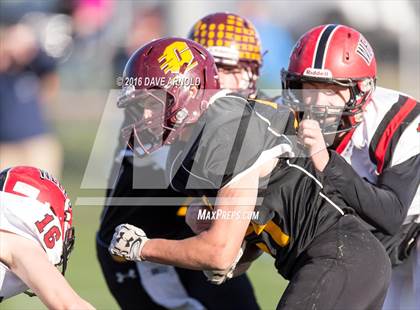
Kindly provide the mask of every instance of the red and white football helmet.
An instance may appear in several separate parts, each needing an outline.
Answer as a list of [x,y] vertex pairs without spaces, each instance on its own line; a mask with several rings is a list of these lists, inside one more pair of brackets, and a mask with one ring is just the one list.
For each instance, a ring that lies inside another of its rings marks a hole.
[[[299,94],[303,82],[319,82],[335,84],[350,88],[350,99],[346,104],[344,109],[337,112],[327,106],[321,113],[324,117],[340,114],[339,123],[332,126],[338,129],[331,131],[325,130],[323,134],[332,134],[348,131],[355,127],[362,121],[361,116],[362,109],[370,100],[375,87],[377,71],[375,55],[370,45],[361,33],[350,27],[342,25],[329,24],[315,27],[304,34],[297,42],[291,54],[288,69],[282,71],[282,77],[283,97],[285,102],[295,107],[302,104]],[[321,106],[317,105],[315,113],[319,113]]]
[[[191,40],[180,38],[164,38],[150,42],[134,52],[128,61],[124,69],[122,94],[117,103],[120,108],[125,108],[131,119],[131,124],[123,129],[123,137],[127,142],[130,148],[139,156],[149,154],[166,144],[171,144],[180,134],[186,125],[195,123],[206,110],[210,99],[220,88],[217,70],[212,55],[201,45]],[[192,89],[196,89],[196,95],[191,94]],[[142,152],[137,152],[137,145],[141,148]]]
[[59,220],[61,227],[61,235],[63,242],[63,250],[61,255],[61,259],[58,266],[62,266],[62,272],[64,275],[69,255],[73,248],[75,238],[74,235],[74,228],[72,225],[72,208],[71,203],[67,195],[65,190],[59,182],[47,172],[33,167],[25,166],[18,166],[6,169],[0,172],[0,190],[9,193],[16,195],[35,199],[44,204],[48,205],[54,214]]

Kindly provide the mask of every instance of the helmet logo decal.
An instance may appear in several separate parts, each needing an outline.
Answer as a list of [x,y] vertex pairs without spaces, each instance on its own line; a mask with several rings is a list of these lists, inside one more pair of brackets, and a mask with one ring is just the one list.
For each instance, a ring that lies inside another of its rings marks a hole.
[[23,182],[19,181],[17,181],[14,186],[13,189],[14,192],[19,193],[27,197],[29,197],[33,199],[37,199],[40,192],[41,191],[37,188],[33,186]]
[[51,175],[47,172],[43,170],[39,169],[40,174],[40,178],[44,180],[48,180],[57,186],[60,191],[62,192],[65,197],[67,197],[67,196],[66,192],[64,188],[56,178]]
[[159,57],[158,62],[160,63],[160,67],[166,75],[168,72],[175,73],[184,73],[189,71],[195,67],[199,63],[196,61],[194,61],[194,56],[192,52],[186,43],[180,41],[176,41],[166,47],[162,55]]
[[304,76],[308,76],[318,78],[333,78],[332,73],[330,70],[326,69],[308,68],[306,68],[303,74]]
[[361,35],[356,49],[356,53],[368,64],[366,65],[370,65],[374,56],[373,50],[367,40]]

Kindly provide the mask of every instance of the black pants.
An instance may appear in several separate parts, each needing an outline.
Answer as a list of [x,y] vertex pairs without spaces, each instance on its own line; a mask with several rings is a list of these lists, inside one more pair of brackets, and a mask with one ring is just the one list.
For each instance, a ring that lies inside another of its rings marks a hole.
[[318,309],[322,310],[335,309],[346,310],[381,309],[386,294],[390,279],[391,271],[390,261],[382,245],[361,223],[358,219],[351,215],[345,215],[327,231],[321,234],[315,239],[304,253],[299,256],[294,272],[289,284],[278,305],[278,309]]
[[[209,283],[202,272],[176,268],[176,271],[181,282],[189,297],[196,299],[207,309],[236,309],[240,310],[253,309],[259,309],[253,289],[249,280],[245,274],[230,280],[219,286]],[[140,281],[140,276],[135,262],[116,262],[110,255],[106,247],[98,238],[96,241],[97,255],[108,287],[114,297],[122,309],[154,309],[159,310],[164,308],[153,301],[143,287]]]

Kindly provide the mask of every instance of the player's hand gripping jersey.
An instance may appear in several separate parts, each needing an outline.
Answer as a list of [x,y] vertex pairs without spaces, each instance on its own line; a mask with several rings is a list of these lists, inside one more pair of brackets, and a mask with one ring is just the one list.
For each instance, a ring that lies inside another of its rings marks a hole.
[[[255,245],[274,256],[276,268],[282,276],[290,280],[289,284],[278,305],[278,309],[307,309],[315,307],[322,309],[334,309],[346,307],[358,309],[380,309],[384,299],[390,276],[390,263],[382,246],[353,215],[344,214],[351,211],[334,190],[320,182],[311,161],[304,157],[292,157],[294,152],[300,152],[283,133],[295,122],[289,110],[273,105],[266,105],[266,113],[255,109],[256,102],[232,94],[215,101],[193,127],[191,136],[171,145],[166,172],[171,182],[171,187],[184,195],[200,198],[211,208],[222,189],[227,188],[248,171],[275,159],[279,159],[271,174],[259,179],[259,194],[246,236],[247,245]],[[250,202],[242,200],[247,197],[241,194],[239,202],[235,197],[231,202],[236,212],[242,206],[247,206]],[[119,252],[118,233],[109,248],[114,254]],[[210,220],[223,221],[223,215],[218,216],[210,213]],[[225,219],[234,219],[236,214],[227,214]],[[148,242],[159,242],[164,240],[151,238]],[[135,251],[137,255],[141,255],[141,251]],[[170,257],[176,257],[175,251]]]
[[[376,230],[380,239],[401,233],[401,223],[413,223],[413,216],[420,214],[420,205],[417,197],[413,202],[414,194],[418,191],[420,162],[420,139],[418,126],[420,119],[420,107],[416,100],[398,92],[376,87],[377,72],[376,59],[373,48],[362,34],[353,28],[343,25],[330,24],[315,27],[302,35],[291,53],[288,69],[282,70],[283,94],[286,103],[305,111],[307,117],[317,120],[323,133],[322,143],[319,136],[315,139],[323,145],[327,142],[337,149],[337,153],[333,151],[328,155],[324,149],[319,156],[312,157],[319,170],[324,172],[324,182],[334,187],[342,194],[345,201],[368,223]],[[307,126],[302,126],[301,132],[310,131]],[[393,246],[387,240],[384,244],[388,248]],[[323,93],[332,95],[323,97]],[[397,235],[397,241],[402,237]],[[339,107],[339,111],[333,112]]]
[[307,158],[297,158],[289,159],[293,154],[293,146],[289,138],[282,133],[294,123],[289,110],[275,104],[266,107],[267,112],[263,116],[260,105],[257,113],[255,103],[235,95],[230,95],[215,101],[196,126],[194,131],[195,137],[177,149],[176,144],[170,151],[167,170],[171,179],[171,185],[174,189],[195,197],[205,196],[207,202],[213,203],[219,189],[232,181],[246,171],[277,157],[281,157],[270,177],[260,180],[259,199],[255,214],[247,233],[247,240],[255,244],[276,258],[276,266],[283,276],[288,278],[297,257],[313,240],[316,236],[334,224],[343,213],[342,209],[345,205],[340,198],[332,193],[326,198],[322,191],[322,185],[316,178],[315,170]]
[[192,134],[187,142],[179,142],[171,146],[167,162],[166,174],[170,181],[170,186],[177,191],[190,194],[195,197],[204,195],[209,198],[214,197],[219,189],[226,185],[243,172],[251,168],[284,154],[292,155],[292,144],[290,140],[283,132],[294,122],[289,109],[272,103],[259,103],[245,98],[237,94],[230,94],[216,100],[209,108],[192,129]]
[[[363,114],[364,121],[352,132],[348,136],[337,149],[337,153],[331,151],[331,159],[324,172],[326,182],[333,184],[340,192],[348,203],[357,211],[364,220],[376,228],[375,233],[386,247],[395,265],[409,253],[398,253],[397,246],[408,232],[412,230],[407,237],[414,237],[419,230],[420,214],[420,194],[419,190],[420,174],[420,135],[418,126],[420,122],[420,105],[414,99],[395,91],[378,87],[373,94],[372,100],[367,106]],[[348,178],[352,179],[352,187],[347,182]],[[345,164],[344,160],[351,164],[352,168]],[[401,224],[406,224],[399,230]],[[367,205],[366,201],[373,202]]]
[[[229,95],[208,105],[208,101],[194,101],[194,110],[189,107],[189,103],[176,97],[174,102],[158,100],[165,109],[165,113],[160,113],[161,121],[153,126],[143,123],[150,118],[149,111],[138,118],[130,129],[139,135],[146,130],[156,138],[163,136],[161,143],[146,148],[143,141],[154,142],[137,136],[137,144],[149,154],[164,144],[170,146],[166,172],[171,187],[182,195],[204,198],[208,206],[216,204],[215,212],[223,212],[207,230],[196,236],[181,240],[170,240],[159,238],[149,238],[146,230],[134,228],[123,224],[118,227],[109,246],[110,253],[124,257],[126,252],[133,253],[128,257],[144,265],[144,260],[186,268],[224,270],[234,261],[244,237],[252,244],[257,244],[276,258],[276,267],[290,282],[278,305],[278,309],[336,309],[340,308],[369,309],[380,309],[389,282],[390,265],[384,249],[371,233],[366,230],[355,216],[345,214],[345,204],[333,190],[325,187],[319,181],[310,160],[306,158],[295,158],[293,153],[299,151],[283,133],[295,122],[287,108],[282,109],[273,105],[271,112],[266,115],[255,108],[256,102],[234,95]],[[145,247],[134,249],[138,240],[128,237],[135,230]],[[250,217],[234,221],[236,211],[240,217],[245,215],[239,211],[254,212]],[[121,107],[129,108],[132,97],[129,101],[122,101]],[[186,115],[195,117],[188,122],[182,122]],[[179,117],[172,122],[170,112]],[[196,98],[190,90],[188,98]],[[128,244],[121,243],[127,235]],[[204,85],[200,90],[207,89]]]

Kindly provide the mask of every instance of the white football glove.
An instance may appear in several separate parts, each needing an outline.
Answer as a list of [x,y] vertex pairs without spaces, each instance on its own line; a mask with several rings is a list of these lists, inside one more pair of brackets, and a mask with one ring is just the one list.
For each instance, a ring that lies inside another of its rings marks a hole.
[[246,241],[243,241],[242,245],[235,260],[231,266],[231,267],[225,270],[204,270],[203,272],[207,278],[209,282],[213,283],[211,284],[219,285],[232,278],[233,278],[235,269],[237,264],[241,258],[244,252],[244,250],[246,246]]
[[113,255],[121,256],[127,260],[136,261],[141,261],[145,260],[141,256],[141,251],[147,241],[149,240],[143,230],[135,226],[128,224],[122,224],[117,226],[114,233],[113,238],[109,247],[109,252]]

